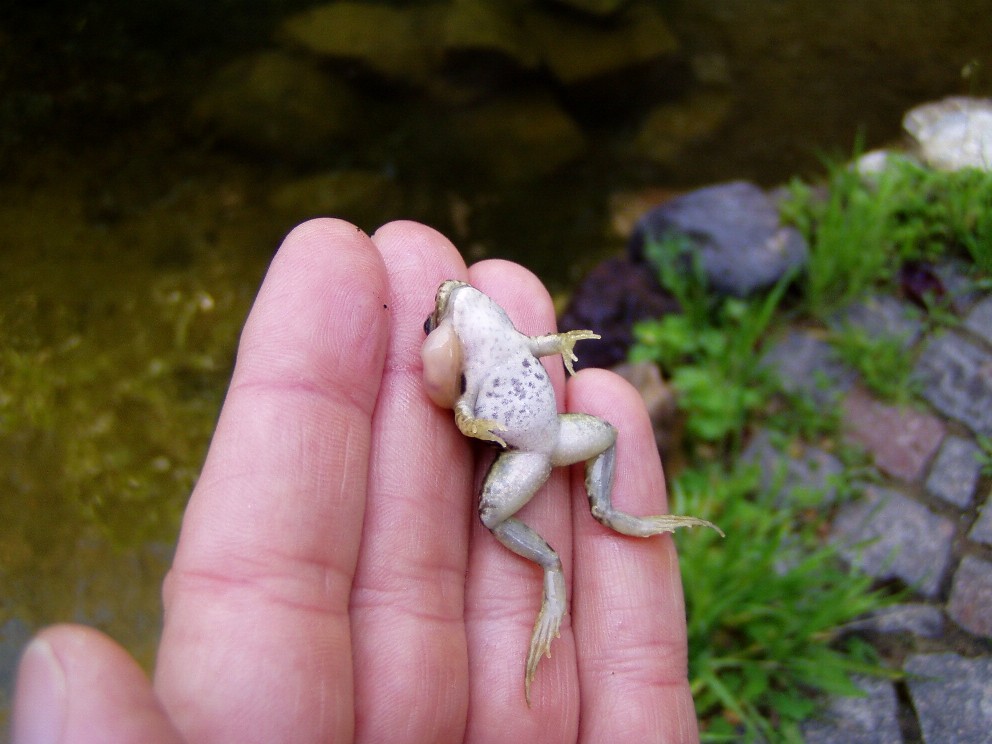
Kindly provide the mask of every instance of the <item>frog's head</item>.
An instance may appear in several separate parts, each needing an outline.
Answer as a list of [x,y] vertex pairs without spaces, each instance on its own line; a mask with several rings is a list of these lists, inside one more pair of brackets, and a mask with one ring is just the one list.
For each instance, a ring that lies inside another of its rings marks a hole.
[[462,357],[461,346],[448,312],[451,297],[456,290],[470,285],[457,280],[447,280],[441,284],[437,292],[434,311],[425,319],[424,330],[427,337],[421,350],[425,388],[428,395],[434,403],[445,408],[452,408],[462,392]]

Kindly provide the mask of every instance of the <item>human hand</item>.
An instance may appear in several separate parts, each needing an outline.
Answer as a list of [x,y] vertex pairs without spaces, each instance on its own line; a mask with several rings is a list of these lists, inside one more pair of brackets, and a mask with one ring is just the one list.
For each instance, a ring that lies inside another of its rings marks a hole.
[[[207,459],[186,512],[175,560],[164,587],[165,621],[153,686],[122,648],[98,632],[77,626],[50,627],[28,646],[19,669],[13,724],[15,743],[60,742],[588,741],[691,742],[698,738],[687,678],[684,609],[674,548],[669,535],[643,540],[619,537],[589,516],[581,466],[558,470],[521,516],[553,544],[565,567],[572,607],[532,686],[533,708],[523,701],[523,667],[540,593],[540,569],[507,551],[478,521],[476,501],[485,463],[474,464],[472,445],[455,428],[450,411],[433,406],[423,391],[419,351],[435,291],[444,278],[466,279],[503,305],[523,333],[538,334],[555,327],[551,301],[537,278],[504,261],[485,261],[467,270],[453,246],[435,231],[413,223],[389,223],[370,237],[341,221],[315,220],[293,230],[273,261],[241,337],[236,367]],[[635,514],[664,512],[664,482],[649,422],[637,393],[612,373],[587,369],[568,381],[566,409],[608,417],[620,429],[614,502]],[[564,373],[553,365],[550,373],[562,398]]]

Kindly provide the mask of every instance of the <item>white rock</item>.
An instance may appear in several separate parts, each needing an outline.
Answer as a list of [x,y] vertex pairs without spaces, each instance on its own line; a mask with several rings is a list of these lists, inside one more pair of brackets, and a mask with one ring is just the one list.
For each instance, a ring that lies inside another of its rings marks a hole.
[[931,167],[941,170],[953,171],[965,168],[976,168],[987,171],[992,170],[992,99],[985,99],[965,97],[951,97],[940,101],[923,105],[910,110],[904,117],[903,124],[905,129],[916,141],[920,156]]

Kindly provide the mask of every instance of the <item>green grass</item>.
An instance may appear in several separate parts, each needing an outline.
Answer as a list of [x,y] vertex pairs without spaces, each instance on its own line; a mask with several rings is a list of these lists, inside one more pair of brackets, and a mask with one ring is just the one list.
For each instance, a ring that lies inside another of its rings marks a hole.
[[[756,470],[739,465],[739,452],[751,428],[769,426],[780,449],[804,442],[834,449],[845,467],[834,485],[839,499],[856,498],[863,484],[880,477],[862,453],[848,451],[839,441],[839,412],[780,390],[760,363],[762,344],[787,322],[800,321],[825,326],[838,309],[875,291],[896,292],[903,262],[935,262],[951,256],[970,264],[972,285],[985,288],[992,268],[992,173],[935,173],[907,160],[893,159],[884,171],[867,179],[843,164],[829,168],[825,191],[795,180],[782,207],[783,218],[800,228],[811,246],[807,272],[795,283],[799,296],[783,307],[789,276],[770,291],[745,300],[720,298],[709,292],[688,240],[675,236],[646,248],[663,287],[678,299],[683,312],[636,324],[631,359],[655,361],[676,390],[686,425],[687,468],[670,483],[673,512],[695,514],[712,520],[726,530],[725,540],[707,532],[679,538],[689,631],[691,681],[704,741],[801,741],[801,723],[816,712],[824,694],[859,694],[850,677],[857,672],[898,677],[881,666],[868,643],[842,631],[849,622],[898,598],[874,587],[872,578],[846,566],[823,537],[830,516],[822,508],[822,495],[801,487],[788,496],[762,491]],[[914,396],[911,353],[899,339],[874,337],[852,326],[826,334],[876,397],[904,404]],[[950,305],[929,297],[926,323],[953,324],[959,321]],[[980,439],[983,474],[992,473],[992,439]]]

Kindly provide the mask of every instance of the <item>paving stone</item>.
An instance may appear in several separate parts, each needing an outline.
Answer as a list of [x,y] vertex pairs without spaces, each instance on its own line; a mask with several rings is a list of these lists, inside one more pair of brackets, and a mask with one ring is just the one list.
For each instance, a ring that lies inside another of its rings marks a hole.
[[862,498],[844,506],[833,522],[831,540],[840,545],[842,555],[870,575],[881,579],[898,578],[929,598],[934,598],[949,564],[954,525],[950,520],[932,513],[925,507],[893,489],[872,486],[866,489]]
[[934,269],[945,289],[945,295],[955,312],[962,315],[977,302],[981,295],[977,284],[973,276],[971,265],[963,261],[954,259],[942,262],[934,267]]
[[964,322],[964,326],[987,342],[992,344],[992,296],[985,298],[976,305],[967,315]]
[[988,545],[992,545],[992,492],[987,497],[985,503],[981,508],[979,517],[973,526],[969,534],[969,538],[974,541],[983,543]]
[[868,677],[858,677],[853,680],[865,693],[865,697],[833,696],[823,714],[802,724],[802,732],[806,744],[903,744],[903,739],[898,721],[897,698],[892,684],[884,679]]
[[850,389],[858,374],[842,361],[836,351],[830,344],[808,332],[791,331],[765,354],[762,363],[775,371],[781,380],[782,388],[789,393],[806,395],[817,404],[823,406],[836,405],[844,392]]
[[948,608],[948,615],[962,627],[974,634],[992,638],[992,563],[973,556],[965,556],[961,561],[955,573]]
[[799,446],[797,450],[784,451],[772,443],[771,433],[766,429],[761,429],[754,434],[741,456],[744,462],[757,464],[761,471],[761,488],[766,491],[775,488],[778,495],[776,502],[781,503],[802,498],[800,492],[815,493],[817,502],[829,504],[835,500],[837,491],[835,480],[845,472],[841,461],[827,451],[811,446]]
[[982,657],[971,659],[951,653],[910,656],[903,667],[909,676],[907,682],[911,698],[917,714],[925,744],[977,744],[989,742],[992,727],[992,658]]
[[970,507],[980,474],[980,464],[977,458],[981,450],[972,440],[954,436],[947,436],[943,443],[926,482],[927,491],[939,498],[961,508]]
[[924,383],[923,396],[939,411],[969,427],[972,431],[985,436],[992,436],[992,354],[982,349],[954,333],[945,333],[930,340],[925,346],[917,363],[916,372]]
[[937,606],[923,603],[907,603],[884,608],[846,626],[853,631],[867,631],[881,633],[907,633],[924,638],[940,638],[944,631],[944,614]]
[[902,340],[904,347],[909,348],[918,340],[922,329],[922,324],[919,311],[913,306],[903,302],[890,295],[876,295],[854,303],[839,312],[831,319],[830,326],[837,330],[842,330],[846,327],[853,327],[863,330],[870,338],[896,338]]
[[941,420],[932,415],[911,409],[887,405],[873,398],[859,387],[849,392],[844,402],[844,427],[849,437],[863,445],[873,457],[875,464],[885,473],[908,482],[913,481],[922,476],[927,464],[939,446],[945,433],[945,426]]

